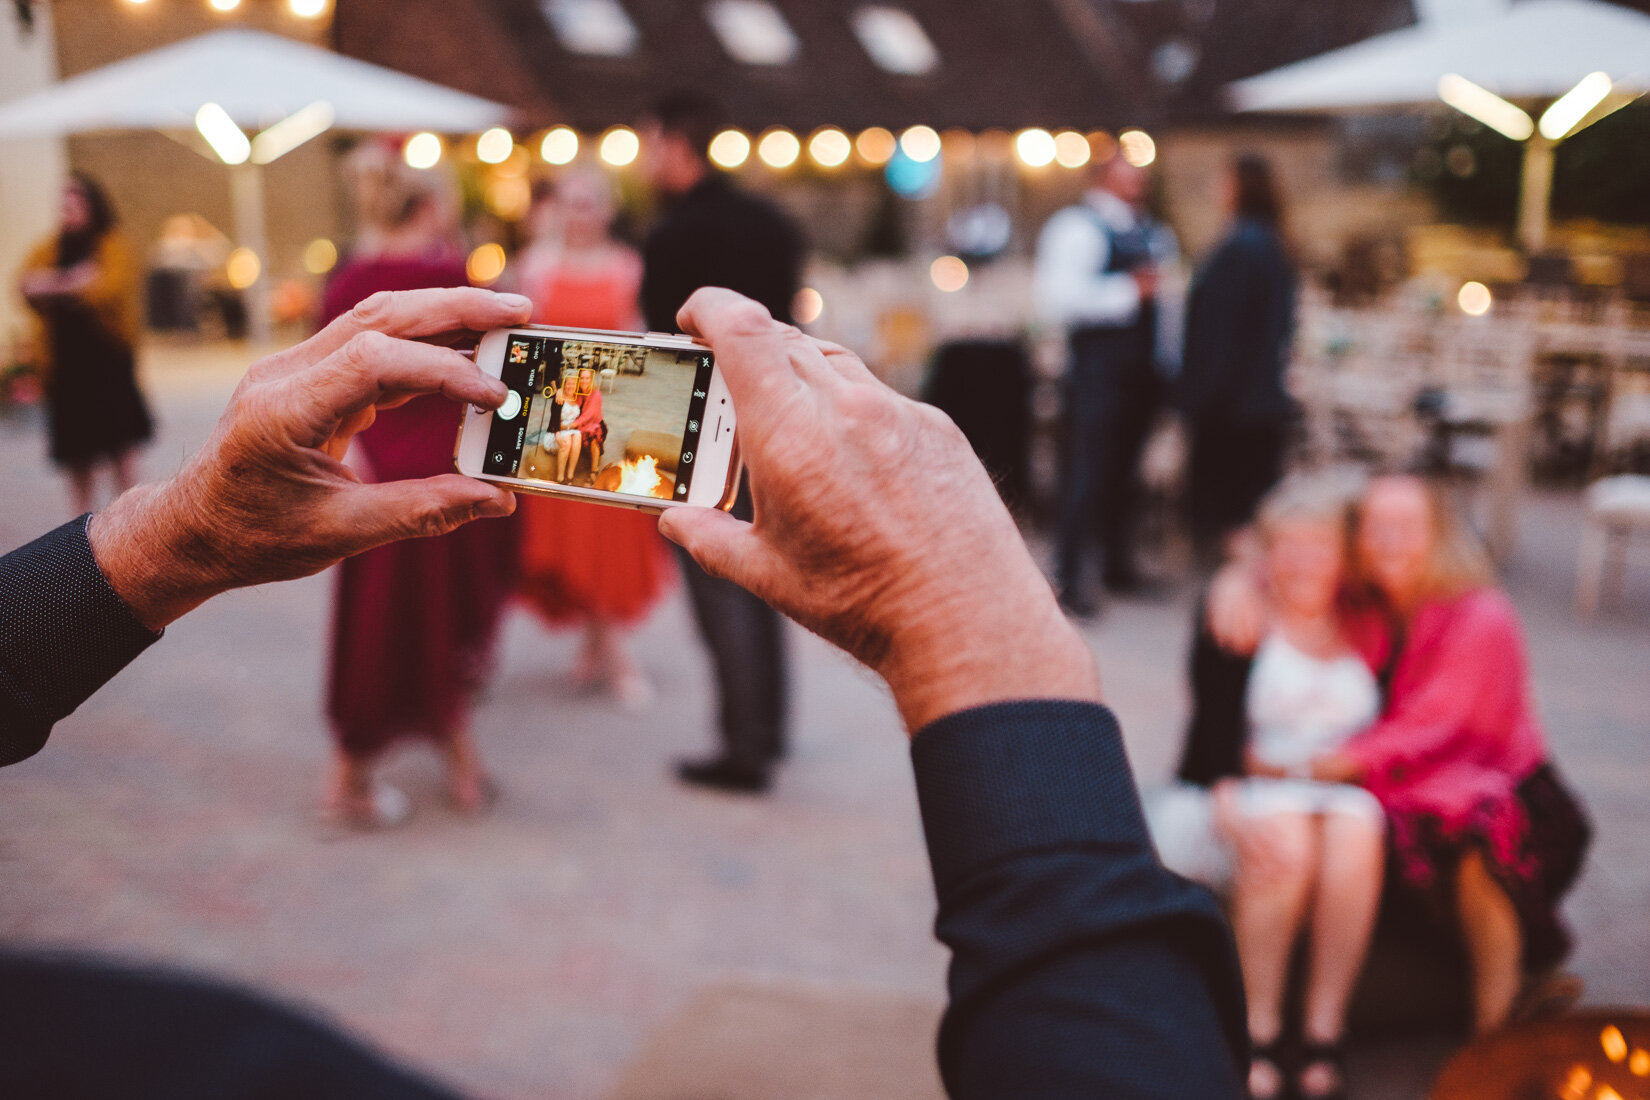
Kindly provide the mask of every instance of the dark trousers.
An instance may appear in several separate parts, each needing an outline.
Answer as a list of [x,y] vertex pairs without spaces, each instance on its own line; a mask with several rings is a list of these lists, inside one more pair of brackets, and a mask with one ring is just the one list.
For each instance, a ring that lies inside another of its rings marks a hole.
[[1083,329],[1072,334],[1066,390],[1067,441],[1058,535],[1057,580],[1064,591],[1077,592],[1084,587],[1084,559],[1097,534],[1105,579],[1126,582],[1136,571],[1134,540],[1143,498],[1139,475],[1141,454],[1164,401],[1164,386],[1153,365],[1150,326],[1138,326],[1126,330]]
[[34,957],[0,952],[0,1096],[98,1100],[107,1097],[165,1100],[316,1098],[322,1100],[454,1100],[455,1094],[400,1067],[324,1023],[241,989],[194,977],[67,957]]
[[[719,721],[724,755],[736,765],[763,770],[786,752],[788,678],[783,617],[768,605],[739,586],[706,574],[685,552],[678,551],[685,582],[701,637],[709,650],[719,694]],[[750,514],[748,489],[733,512],[746,519]]]
[[1188,424],[1189,448],[1186,483],[1186,513],[1191,534],[1200,551],[1211,549],[1224,535],[1250,522],[1261,499],[1282,478],[1289,428],[1286,421],[1236,422],[1211,420]]

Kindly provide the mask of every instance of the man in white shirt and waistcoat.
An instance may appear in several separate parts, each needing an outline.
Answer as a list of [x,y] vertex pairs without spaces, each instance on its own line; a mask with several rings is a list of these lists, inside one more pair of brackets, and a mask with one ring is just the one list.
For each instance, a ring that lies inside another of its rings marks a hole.
[[1139,471],[1142,450],[1165,399],[1166,385],[1157,368],[1158,268],[1174,260],[1177,247],[1171,230],[1147,216],[1143,204],[1149,181],[1148,171],[1116,155],[1096,167],[1093,184],[1080,202],[1053,215],[1039,237],[1036,260],[1036,294],[1041,313],[1067,331],[1070,353],[1066,384],[1067,445],[1063,465],[1055,571],[1062,606],[1075,615],[1090,616],[1097,610],[1084,568],[1091,547],[1098,540],[1102,584],[1117,594],[1139,593],[1144,583],[1135,555],[1135,529],[1141,506]]

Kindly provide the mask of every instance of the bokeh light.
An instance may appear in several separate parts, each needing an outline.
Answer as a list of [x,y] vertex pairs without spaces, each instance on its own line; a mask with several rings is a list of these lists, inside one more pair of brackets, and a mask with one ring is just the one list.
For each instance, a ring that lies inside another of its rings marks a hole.
[[245,290],[257,282],[261,274],[261,262],[255,252],[245,247],[240,247],[233,250],[227,258],[225,273],[229,285],[235,290]]
[[926,163],[940,154],[942,147],[942,141],[937,131],[926,125],[916,125],[905,130],[899,140],[900,149],[909,158],[919,163]]
[[235,10],[239,5],[240,0],[209,0],[210,7],[220,12],[229,12]]
[[1620,1063],[1626,1059],[1628,1052],[1628,1046],[1625,1036],[1619,1027],[1612,1025],[1603,1029],[1600,1039],[1602,1048],[1606,1056],[1611,1062]]
[[943,255],[932,262],[930,269],[930,276],[934,286],[943,292],[950,293],[961,290],[968,282],[970,273],[967,264],[957,256]]
[[975,154],[977,141],[970,131],[959,128],[949,128],[941,135],[944,155],[950,159],[965,160],[970,158]]
[[897,151],[884,168],[884,177],[890,188],[898,195],[909,200],[919,200],[929,197],[937,190],[942,174],[942,161],[937,157],[924,161],[913,160],[902,149]]
[[635,161],[640,151],[640,139],[634,130],[624,126],[615,126],[607,131],[600,141],[599,154],[603,162],[615,167],[627,166]]
[[480,286],[490,285],[498,280],[504,272],[507,260],[505,252],[500,244],[489,242],[478,247],[471,252],[466,263],[466,273],[471,283]]
[[562,126],[553,128],[546,133],[540,145],[540,156],[546,163],[554,165],[565,165],[570,163],[577,157],[580,141],[578,134],[569,127]]
[[1082,167],[1088,163],[1091,157],[1091,148],[1087,137],[1076,131],[1066,130],[1054,136],[1055,161],[1063,167],[1074,169]]
[[752,145],[750,138],[740,130],[731,128],[720,131],[711,141],[708,150],[708,154],[712,162],[722,168],[732,170],[741,166],[748,160]]
[[1126,162],[1136,167],[1146,167],[1154,162],[1157,154],[1154,140],[1142,130],[1134,129],[1120,133],[1117,139],[1120,152]]
[[860,157],[867,165],[878,166],[888,163],[897,149],[897,142],[892,133],[884,127],[872,127],[861,132],[856,141],[855,146]]
[[1482,316],[1489,311],[1493,303],[1492,294],[1485,284],[1475,281],[1468,281],[1461,286],[1457,298],[1458,307],[1465,313],[1472,316]]
[[476,153],[478,158],[487,164],[499,164],[508,159],[514,148],[514,138],[508,130],[496,127],[483,132],[477,140]]
[[332,240],[323,237],[314,239],[305,246],[302,259],[305,270],[314,275],[324,275],[335,266],[338,259],[338,249]]
[[824,300],[822,295],[816,288],[804,287],[795,296],[792,309],[795,320],[800,324],[811,324],[822,315],[824,308]]
[[507,220],[516,220],[525,216],[531,205],[531,187],[525,176],[502,176],[488,182],[485,189],[486,204],[492,212]]
[[301,18],[314,18],[320,16],[325,9],[327,0],[289,0],[289,10],[295,15]]
[[765,164],[774,169],[786,169],[795,163],[801,153],[801,143],[794,133],[786,129],[776,128],[764,134],[758,144],[758,155]]
[[1019,132],[1015,139],[1015,149],[1020,160],[1028,167],[1037,168],[1045,167],[1054,160],[1056,153],[1055,139],[1047,130],[1040,128],[1029,128]]
[[834,127],[825,127],[815,132],[810,139],[808,147],[810,156],[815,163],[826,168],[835,168],[845,163],[852,151],[853,145],[846,133]]
[[414,134],[408,138],[404,148],[404,157],[407,164],[413,168],[422,170],[434,167],[441,159],[443,152],[442,140],[435,134],[427,131]]

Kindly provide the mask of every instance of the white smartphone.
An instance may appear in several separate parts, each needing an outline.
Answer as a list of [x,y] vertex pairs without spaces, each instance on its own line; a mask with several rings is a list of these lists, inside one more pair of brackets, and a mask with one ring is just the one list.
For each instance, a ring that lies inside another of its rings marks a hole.
[[612,332],[538,325],[486,332],[477,346],[476,363],[483,371],[502,379],[511,392],[497,411],[466,410],[454,452],[458,472],[527,492],[660,513],[666,508],[691,505],[730,509],[737,496],[741,471],[736,442],[734,409],[710,349],[684,335]]

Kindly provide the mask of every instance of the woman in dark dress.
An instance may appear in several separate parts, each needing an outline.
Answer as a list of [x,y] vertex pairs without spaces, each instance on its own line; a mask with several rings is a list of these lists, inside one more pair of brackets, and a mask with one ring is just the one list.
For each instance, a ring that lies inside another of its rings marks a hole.
[[135,377],[135,344],[140,331],[136,271],[131,248],[117,227],[114,210],[101,186],[87,176],[74,174],[63,189],[59,232],[36,248],[26,260],[20,280],[20,292],[41,321],[51,459],[70,476],[72,503],[77,513],[93,510],[97,467],[110,465],[118,492],[136,484],[135,449],[152,435],[152,421]]
[[1221,540],[1250,520],[1259,501],[1280,478],[1294,406],[1283,385],[1295,315],[1297,278],[1282,230],[1283,206],[1268,162],[1247,154],[1232,163],[1226,198],[1234,219],[1230,231],[1198,271],[1189,294],[1178,402],[1189,440],[1186,505],[1193,540],[1204,554],[1219,554]]
[[[515,580],[513,524],[476,522],[445,536],[391,544],[347,560],[339,566],[327,708],[335,739],[334,765],[323,809],[339,824],[372,827],[396,824],[409,813],[405,795],[374,778],[372,768],[390,746],[410,737],[432,740],[446,758],[449,801],[458,811],[472,813],[485,808],[490,790],[469,722],[473,695],[486,671],[504,608]],[[372,145],[357,154],[358,202],[366,223],[353,255],[333,272],[323,296],[323,324],[376,292],[467,284],[463,255],[454,242],[450,201],[440,177],[407,169],[390,153]],[[390,481],[449,473],[462,408],[434,394],[379,413],[371,427],[357,436],[351,461],[363,479]]]

